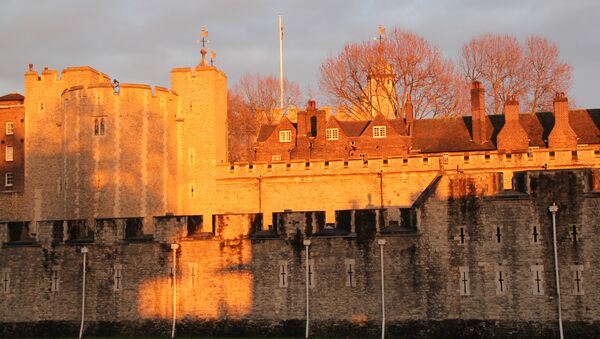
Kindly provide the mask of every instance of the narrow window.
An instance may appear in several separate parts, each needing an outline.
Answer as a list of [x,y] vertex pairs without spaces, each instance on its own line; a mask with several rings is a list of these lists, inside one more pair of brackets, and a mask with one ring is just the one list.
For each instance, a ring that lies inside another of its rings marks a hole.
[[197,278],[197,263],[189,263],[188,269],[189,275],[189,283],[191,288],[193,288],[196,286]]
[[2,289],[1,289],[3,293],[10,293],[10,273],[9,269],[4,269],[0,278],[2,279],[1,284],[2,282]]
[[14,123],[12,122],[6,122],[5,127],[5,134],[8,135],[13,135],[14,133]]
[[327,128],[326,131],[326,139],[329,140],[339,140],[339,129],[337,128]]
[[345,286],[350,287],[356,287],[356,268],[355,259],[345,259],[345,269],[346,281]]
[[569,232],[572,242],[576,244],[581,239],[581,235],[580,228],[576,225],[570,225],[570,232]]
[[291,130],[281,130],[279,133],[279,142],[291,142],[292,140],[292,135]]
[[12,187],[14,183],[14,177],[13,172],[6,172],[5,175],[5,186],[8,187]]
[[195,196],[195,186],[192,182],[189,186],[189,196],[190,198],[194,198]]
[[464,226],[460,226],[462,227],[459,227],[458,234],[453,238],[456,240],[457,240],[459,245],[464,245],[470,237],[467,234],[466,229]]
[[280,261],[279,264],[279,278],[278,276],[279,283],[279,287],[283,287],[284,288],[288,287],[288,265],[286,261]]
[[97,136],[101,136],[105,135],[105,121],[104,117],[94,118],[94,135]]
[[373,138],[386,138],[387,133],[386,128],[386,126],[374,126],[373,129]]
[[583,265],[573,265],[572,264],[571,269],[573,273],[573,294],[576,295],[584,295],[583,282]]
[[311,129],[311,135],[312,137],[316,137],[317,135],[317,120],[316,116],[312,116],[310,119]]
[[12,162],[14,159],[14,147],[12,146],[6,146],[5,149],[5,161],[10,162]]
[[494,236],[497,243],[501,243],[501,238],[502,236],[501,231],[501,227],[499,226],[497,226],[495,230],[495,232]]
[[469,270],[468,266],[463,266],[459,267],[459,273],[460,273],[459,277],[460,295],[462,296],[466,296],[470,295],[470,287]]
[[539,243],[541,239],[540,234],[540,230],[539,225],[532,225],[531,230],[531,243],[533,244],[537,244]]
[[503,268],[502,263],[498,263],[496,266],[495,274],[496,288],[496,294],[499,295],[504,295],[506,292],[507,286],[506,275],[506,271],[504,267]]
[[531,266],[532,276],[532,291],[533,295],[542,295],[544,294],[543,285],[543,274],[544,270],[543,265],[539,265],[537,264]]
[[114,265],[113,276],[113,290],[116,291],[121,291],[122,289],[122,265],[120,264],[116,264]]
[[309,259],[308,264],[308,284],[311,288],[315,287],[315,272],[314,259]]
[[44,109],[44,102],[42,102],[44,101],[40,102],[40,111],[43,111]]
[[59,271],[60,273],[59,267],[54,267],[52,268],[51,277],[51,292],[58,292],[59,290],[59,286],[60,282]]
[[189,156],[189,163],[190,165],[194,165],[195,163],[195,149],[192,148],[188,150]]

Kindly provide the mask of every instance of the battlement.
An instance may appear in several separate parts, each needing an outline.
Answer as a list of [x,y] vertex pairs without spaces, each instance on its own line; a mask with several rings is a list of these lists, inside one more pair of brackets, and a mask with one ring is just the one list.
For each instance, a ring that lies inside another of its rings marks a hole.
[[49,81],[70,83],[76,81],[88,80],[85,82],[111,82],[111,78],[107,75],[89,66],[68,67],[62,70],[59,77],[59,71],[57,70],[45,68],[41,73],[39,73],[33,69],[33,65],[30,65],[30,69],[25,74],[26,82],[29,81],[45,82]]
[[530,148],[528,152],[512,153],[501,151],[488,151],[424,154],[417,154],[399,157],[360,159],[314,160],[293,160],[289,162],[278,161],[274,162],[256,162],[252,163],[240,162],[229,164],[217,165],[217,178],[223,180],[242,178],[269,177],[293,177],[319,175],[362,174],[368,174],[390,172],[410,173],[425,172],[495,172],[510,172],[526,170],[553,169],[580,167],[600,167],[600,148],[580,144],[577,149],[548,149]]
[[[62,92],[63,99],[67,99],[79,96],[84,97],[91,95],[97,95],[105,97],[112,96],[116,98],[126,96],[138,96],[140,100],[146,97],[156,99],[165,98],[170,100],[172,99],[171,95],[178,96],[175,92],[171,91],[164,87],[158,86],[152,87],[149,85],[143,84],[121,83],[118,90],[116,90],[112,83],[94,83],[87,85],[78,85],[67,88]],[[131,100],[131,97],[126,100]]]

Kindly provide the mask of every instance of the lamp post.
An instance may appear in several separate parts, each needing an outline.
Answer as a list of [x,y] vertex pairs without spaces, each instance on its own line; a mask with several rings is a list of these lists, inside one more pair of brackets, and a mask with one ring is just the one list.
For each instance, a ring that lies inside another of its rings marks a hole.
[[173,288],[172,309],[173,318],[172,323],[172,329],[171,338],[175,337],[176,315],[176,303],[177,299],[176,290],[176,256],[177,250],[180,246],[176,243],[171,244],[171,248],[173,256],[173,273],[172,271],[173,279]]
[[81,317],[81,321],[80,326],[79,337],[77,338],[81,339],[83,334],[84,321],[85,317],[85,311],[86,289],[86,257],[89,250],[86,246],[81,247],[81,252],[83,256],[82,271],[82,294]]
[[384,245],[386,244],[386,240],[384,239],[379,239],[377,242],[380,248],[380,259],[381,269],[380,267],[381,275],[381,299],[382,317],[382,321],[381,338],[384,339],[385,337],[385,298],[384,267]]
[[303,242],[303,243],[305,247],[305,284],[306,289],[305,293],[306,299],[306,321],[305,334],[305,338],[308,338],[309,334],[309,285],[310,281],[309,270],[309,248],[311,244],[311,240],[306,238]]
[[559,328],[560,338],[562,339],[564,338],[563,333],[562,319],[561,308],[561,302],[559,270],[557,248],[556,223],[556,216],[558,209],[558,207],[555,202],[547,209],[551,212],[552,216],[553,243],[554,257],[555,274],[557,295],[558,307]]

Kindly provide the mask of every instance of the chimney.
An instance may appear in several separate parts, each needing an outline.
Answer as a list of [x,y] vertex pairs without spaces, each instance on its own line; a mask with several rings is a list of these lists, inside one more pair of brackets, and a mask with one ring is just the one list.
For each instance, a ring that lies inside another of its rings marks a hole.
[[497,137],[497,149],[510,151],[519,150],[527,150],[529,146],[529,137],[519,120],[519,104],[514,96],[510,96],[504,105],[504,109],[505,123]]
[[406,122],[406,130],[408,135],[412,135],[413,126],[414,120],[414,115],[412,102],[410,93],[408,93],[404,111],[405,111],[406,117],[405,116]]
[[489,141],[488,130],[488,123],[485,108],[485,91],[480,81],[473,81],[471,91],[471,101],[472,123],[472,135],[474,143],[483,144]]
[[577,136],[570,125],[569,120],[568,100],[564,93],[556,93],[554,100],[554,119],[555,121],[554,126],[548,138],[548,144],[549,148],[568,148],[575,149],[577,146]]

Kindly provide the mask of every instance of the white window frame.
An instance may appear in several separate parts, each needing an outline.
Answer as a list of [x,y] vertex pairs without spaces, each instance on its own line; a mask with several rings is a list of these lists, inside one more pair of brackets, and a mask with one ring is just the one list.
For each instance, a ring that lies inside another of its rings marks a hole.
[[279,142],[291,142],[292,140],[292,131],[290,130],[280,130],[279,133]]
[[383,125],[381,126],[373,126],[373,138],[386,138],[387,134],[387,126]]
[[14,135],[14,122],[10,121],[9,121],[5,123],[5,135]]
[[272,157],[271,161],[281,161],[281,156],[279,155],[272,155]]
[[14,147],[12,146],[5,146],[5,161],[10,162],[14,161]]
[[6,172],[5,175],[5,187],[12,187],[14,184],[14,176],[13,172]]
[[326,140],[339,140],[339,128],[327,128],[326,131]]

